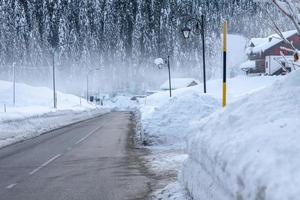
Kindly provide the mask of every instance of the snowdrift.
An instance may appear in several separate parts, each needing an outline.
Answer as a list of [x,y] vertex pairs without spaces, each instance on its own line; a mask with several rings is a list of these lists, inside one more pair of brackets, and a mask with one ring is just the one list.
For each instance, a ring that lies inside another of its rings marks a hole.
[[[149,96],[142,102],[140,107],[141,119],[141,128],[147,143],[159,145],[181,144],[185,144],[186,135],[192,131],[194,126],[193,124],[211,114],[221,107],[222,80],[218,79],[207,81],[207,86],[208,94],[204,95],[203,92],[203,86],[202,84],[188,88],[182,88],[173,91],[173,97],[169,99],[169,95],[168,91],[162,91]],[[239,76],[228,80],[228,102],[234,102],[264,88],[273,84],[277,80],[283,79],[280,77],[253,77]]]
[[184,164],[180,178],[181,182],[184,186],[195,199],[224,200],[240,199],[247,200],[294,200],[299,199],[300,193],[300,161],[299,157],[300,147],[300,124],[299,120],[300,112],[300,71],[295,71],[283,80],[277,82],[271,86],[248,96],[228,106],[225,110],[221,110],[200,121],[191,132],[188,142],[188,150],[189,157]]
[[185,138],[191,127],[190,122],[194,120],[198,120],[212,113],[220,105],[219,101],[209,95],[203,95],[200,87],[193,87],[175,90],[172,98],[169,97],[167,92],[162,92],[149,96],[146,101],[146,106],[141,107],[144,138],[147,142],[152,144],[175,145],[183,144]]
[[[53,92],[51,89],[43,87],[33,87],[25,84],[17,83],[16,86],[16,105],[12,106],[12,88],[13,86],[11,82],[1,81],[0,82],[0,148],[4,146],[30,138],[37,136],[44,132],[72,123],[93,117],[109,111],[107,110],[100,109],[84,100],[76,96],[59,92],[57,93],[58,109],[52,109],[53,101]],[[6,113],[4,109],[4,104],[6,108]]]

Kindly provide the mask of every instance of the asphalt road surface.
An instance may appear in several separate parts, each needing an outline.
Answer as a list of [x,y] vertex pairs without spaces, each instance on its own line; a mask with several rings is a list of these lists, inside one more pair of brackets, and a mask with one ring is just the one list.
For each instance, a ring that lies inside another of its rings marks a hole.
[[0,150],[0,200],[111,200],[134,199],[147,199],[147,196],[150,191],[150,182],[135,150],[132,146],[131,136],[133,133],[133,125],[131,119],[131,114],[127,112],[113,112],[103,116],[59,129],[30,140],[7,147]]

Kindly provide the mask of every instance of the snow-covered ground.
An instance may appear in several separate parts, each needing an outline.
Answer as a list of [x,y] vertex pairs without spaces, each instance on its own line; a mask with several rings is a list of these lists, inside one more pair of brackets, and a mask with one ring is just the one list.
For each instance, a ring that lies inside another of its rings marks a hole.
[[117,95],[113,97],[105,96],[103,104],[105,108],[108,108],[113,110],[126,111],[132,111],[136,110],[139,106],[139,99],[134,99],[136,100],[131,99],[134,97],[132,95],[128,95],[122,94],[124,95]]
[[53,93],[51,89],[43,87],[33,87],[25,84],[19,83],[16,84],[16,103],[13,107],[13,87],[12,82],[0,81],[0,147],[4,146],[36,136],[44,132],[72,123],[79,121],[107,112],[107,110],[101,109],[86,102],[85,100],[73,95],[57,92],[57,101],[58,109],[53,109]]
[[[169,181],[171,184],[153,194],[154,199],[188,199],[187,193],[192,194],[195,199],[211,199],[207,196],[195,196],[193,192],[200,191],[199,184],[203,177],[200,177],[200,173],[202,164],[196,165],[194,159],[191,158],[190,154],[198,153],[195,157],[199,159],[199,153],[206,152],[198,146],[189,145],[189,151],[186,151],[186,140],[191,144],[197,144],[197,141],[193,142],[196,135],[200,135],[202,128],[211,120],[207,120],[209,116],[214,116],[218,113],[224,112],[221,107],[222,81],[218,80],[212,80],[207,83],[208,94],[202,94],[203,89],[202,85],[175,90],[172,98],[169,98],[168,91],[164,92],[159,92],[150,96],[145,99],[140,108],[142,136],[149,149],[154,153],[147,157],[149,168],[162,176],[164,174],[170,176]],[[253,98],[251,96],[261,91],[268,90],[275,83],[284,79],[280,76],[267,77],[263,76],[253,77],[239,76],[228,80],[228,99],[229,105],[242,104],[245,100]],[[220,132],[224,127],[219,125],[222,123],[220,117],[213,122],[209,123],[213,130],[219,127]],[[177,174],[181,171],[183,161],[187,160],[181,173],[180,185],[177,181]],[[226,121],[229,130],[235,118],[229,118],[233,121]],[[181,188],[189,189],[187,192]],[[209,183],[204,179],[204,184]],[[225,136],[222,138],[232,139]],[[219,146],[214,146],[218,150]],[[213,157],[206,160],[213,159]],[[199,171],[192,171],[194,169]]]
[[299,187],[300,181],[300,161],[298,158],[300,138],[299,132],[300,128],[299,118],[300,112],[300,71],[295,71],[284,79],[260,91],[253,93],[238,101],[229,105],[225,110],[219,110],[210,116],[198,122],[195,126],[188,140],[188,159],[184,164],[181,177],[181,181],[184,186],[195,199],[225,200],[238,199],[250,200],[255,199],[270,200],[299,199],[300,193]]
[[[190,132],[191,127],[193,127],[193,123],[198,121],[209,115],[221,107],[222,80],[216,79],[207,82],[207,94],[203,94],[203,88],[202,84],[192,87],[179,89],[173,91],[173,97],[169,99],[169,95],[168,91],[162,91],[147,97],[141,105],[140,109],[141,113],[141,120],[143,128],[144,139],[149,143],[156,143],[166,145],[173,145],[185,143],[184,138]],[[282,79],[282,77],[255,77],[239,76],[228,80],[228,102],[231,103],[248,96],[253,93],[273,84],[277,80]]]

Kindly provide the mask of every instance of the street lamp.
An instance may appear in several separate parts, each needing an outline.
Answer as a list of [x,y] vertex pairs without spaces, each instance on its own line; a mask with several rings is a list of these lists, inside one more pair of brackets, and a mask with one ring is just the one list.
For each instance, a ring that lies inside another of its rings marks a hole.
[[87,83],[86,81],[86,91],[87,89],[86,96],[87,102],[89,102],[89,74],[94,71],[99,71],[100,69],[101,68],[97,68],[95,69],[91,69],[87,72],[86,79]]
[[166,59],[160,58],[155,59],[155,61],[154,61],[156,65],[160,68],[164,65],[167,65],[168,69],[169,81],[169,93],[170,97],[172,97],[172,93],[171,80],[171,73],[170,66],[170,62],[169,55]]
[[182,32],[185,39],[188,39],[190,35],[191,29],[186,26],[182,29]]
[[190,37],[191,33],[196,34],[194,35],[199,35],[201,34],[202,41],[203,57],[203,77],[204,89],[204,93],[206,93],[206,69],[205,50],[205,24],[204,15],[201,15],[201,20],[200,20],[196,18],[191,18],[185,22],[185,27],[181,30],[184,38],[187,39]]
[[[12,66],[13,70],[13,106],[15,106],[16,102],[16,73],[15,66],[16,68],[15,64],[16,66],[15,58],[15,54],[13,54],[13,62]],[[21,25],[15,26],[12,24],[8,24],[9,26],[13,28],[17,36],[19,36],[20,27],[21,28],[23,28],[27,26],[25,25]]]

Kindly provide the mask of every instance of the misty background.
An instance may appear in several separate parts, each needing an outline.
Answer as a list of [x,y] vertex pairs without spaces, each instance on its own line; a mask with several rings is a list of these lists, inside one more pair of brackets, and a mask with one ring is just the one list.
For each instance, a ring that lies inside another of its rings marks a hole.
[[[57,78],[57,90],[72,93],[79,95],[84,95],[86,86],[86,77],[89,70],[100,68],[99,72],[95,70],[90,76],[90,89],[96,92],[114,93],[118,92],[141,93],[149,89],[155,89],[167,79],[167,69],[158,69],[153,62],[155,58],[171,56],[172,77],[191,77],[202,80],[202,52],[200,36],[193,36],[186,41],[183,37],[181,31],[189,17],[199,17],[202,13],[206,15],[206,20],[207,74],[208,78],[221,78],[222,60],[221,44],[222,20],[226,18],[229,22],[229,33],[239,34],[247,38],[266,36],[274,32],[269,25],[269,21],[264,9],[267,8],[283,29],[289,29],[293,26],[288,24],[279,12],[273,12],[276,8],[272,5],[264,4],[263,6],[251,0],[130,0],[1,0],[0,5],[0,79],[12,81],[12,66],[15,65],[17,81],[37,86],[43,86],[52,87],[52,60],[54,52]],[[229,66],[230,71],[237,72],[236,66]]]

